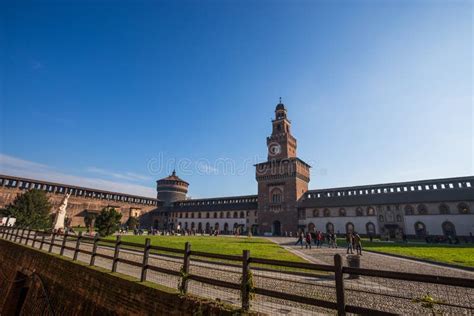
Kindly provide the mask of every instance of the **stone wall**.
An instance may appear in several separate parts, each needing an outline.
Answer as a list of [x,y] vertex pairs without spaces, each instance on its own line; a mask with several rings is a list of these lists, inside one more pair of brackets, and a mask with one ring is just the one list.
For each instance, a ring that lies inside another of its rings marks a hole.
[[[158,200],[150,198],[134,196],[121,193],[111,192],[62,184],[55,184],[43,181],[7,176],[0,176],[1,180],[0,187],[0,208],[4,208],[9,204],[13,202],[16,197],[31,188],[38,188],[46,192],[49,199],[53,206],[52,212],[56,211],[61,203],[67,191],[73,193],[68,201],[67,216],[72,219],[72,226],[84,226],[84,217],[86,211],[99,212],[105,207],[112,206],[122,213],[122,223],[126,222],[131,214],[142,216],[160,206]],[[22,187],[25,183],[29,183],[29,188]],[[51,188],[52,192],[47,191]],[[114,196],[119,199],[113,199]]]
[[[191,315],[195,314],[212,315],[235,315],[236,311],[230,307],[210,301],[190,296],[181,296],[175,290],[149,283],[140,283],[130,277],[115,273],[111,273],[96,267],[92,268],[83,264],[61,257],[4,240],[0,240],[0,314],[7,316],[15,314],[17,306],[21,306],[21,315],[47,315],[48,307],[39,282],[31,280],[42,280],[55,314],[60,315],[127,315],[133,314],[140,315]],[[24,299],[21,304],[22,292]]]

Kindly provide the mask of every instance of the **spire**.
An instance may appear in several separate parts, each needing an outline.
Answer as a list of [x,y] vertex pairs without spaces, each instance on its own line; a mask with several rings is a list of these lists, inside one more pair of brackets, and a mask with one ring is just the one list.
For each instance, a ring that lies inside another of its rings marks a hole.
[[173,169],[172,176],[176,176],[176,172],[175,169]]

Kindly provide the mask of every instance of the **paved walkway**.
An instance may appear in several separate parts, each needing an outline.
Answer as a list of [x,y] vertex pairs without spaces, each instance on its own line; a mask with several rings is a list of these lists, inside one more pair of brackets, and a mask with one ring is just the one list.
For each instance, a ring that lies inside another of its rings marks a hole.
[[[417,273],[437,275],[466,278],[474,279],[474,272],[422,262],[420,261],[401,258],[371,252],[363,251],[361,258],[361,267],[371,269],[413,273]],[[279,244],[288,250],[314,263],[323,264],[334,264],[334,256],[337,252],[344,258],[346,255],[346,248],[340,248],[335,249],[326,247],[326,244],[321,248],[317,248],[313,245],[312,249],[303,248],[294,245],[296,241],[294,238],[276,237],[269,238],[267,239]]]

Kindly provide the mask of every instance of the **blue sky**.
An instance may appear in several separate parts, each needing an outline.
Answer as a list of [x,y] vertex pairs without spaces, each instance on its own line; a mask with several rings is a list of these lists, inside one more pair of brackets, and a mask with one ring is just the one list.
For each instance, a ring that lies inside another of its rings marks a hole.
[[173,167],[190,183],[190,197],[202,197],[253,194],[257,191],[253,164],[266,159],[266,138],[271,132],[271,120],[278,97],[282,97],[293,125],[293,134],[298,138],[298,156],[313,165],[310,189],[468,175],[473,175],[473,120],[472,1],[405,1],[21,1],[3,1],[0,5],[0,172],[4,173],[154,196],[156,179],[167,175]]

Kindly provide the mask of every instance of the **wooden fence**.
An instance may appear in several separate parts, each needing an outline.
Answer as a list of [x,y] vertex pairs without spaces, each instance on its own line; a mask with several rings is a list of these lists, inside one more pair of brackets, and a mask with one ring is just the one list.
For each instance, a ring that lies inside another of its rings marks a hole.
[[[53,252],[53,247],[59,247],[59,255],[63,256],[66,249],[73,253],[72,260],[76,261],[80,253],[90,255],[89,265],[94,266],[97,257],[107,259],[112,262],[111,271],[116,272],[119,263],[130,265],[141,269],[140,282],[147,281],[147,272],[152,271],[174,276],[180,279],[178,289],[184,294],[188,292],[188,284],[191,280],[213,286],[239,291],[242,311],[248,311],[251,307],[251,297],[255,294],[267,297],[314,306],[336,311],[339,316],[348,313],[378,315],[397,315],[391,311],[384,311],[348,303],[346,298],[345,275],[384,278],[382,279],[399,280],[465,288],[470,290],[474,288],[474,280],[470,279],[421,274],[376,270],[343,266],[342,258],[338,253],[334,257],[334,265],[327,265],[264,259],[251,256],[250,251],[244,250],[241,256],[201,252],[192,250],[191,244],[186,243],[184,249],[178,249],[151,245],[150,237],[146,239],[144,244],[122,241],[120,234],[113,240],[97,237],[90,237],[79,234],[73,235],[50,233],[16,227],[0,227],[0,234],[1,238],[17,243],[31,246],[47,252]],[[334,285],[336,296],[334,301],[283,292],[274,289],[255,286],[251,283],[251,277],[252,271],[283,272],[287,275],[302,276],[313,276],[315,272],[329,273]],[[240,283],[236,283],[200,275],[190,273],[191,260],[205,263],[237,268],[241,269]],[[182,260],[182,267],[180,271],[149,264],[150,257],[155,252],[162,252],[158,255]],[[139,262],[120,257],[121,251],[125,249],[141,255],[143,260]],[[106,247],[113,251],[113,256],[98,252],[98,247]],[[82,244],[88,244],[92,250],[81,249]],[[284,272],[277,268],[288,268]],[[473,307],[469,304],[466,309]]]

